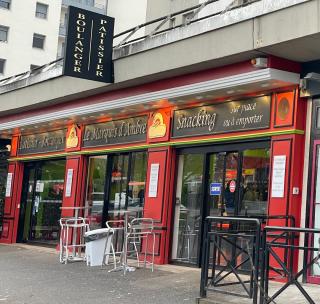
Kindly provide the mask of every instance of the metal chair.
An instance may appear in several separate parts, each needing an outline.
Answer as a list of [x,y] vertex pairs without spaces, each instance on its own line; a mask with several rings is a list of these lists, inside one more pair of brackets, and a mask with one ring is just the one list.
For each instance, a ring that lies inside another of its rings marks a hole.
[[[82,250],[85,249],[84,236],[85,232],[89,231],[89,225],[88,221],[84,218],[78,217],[80,218],[60,218],[59,223],[61,228],[60,237],[60,251],[59,256],[60,262],[66,264],[70,261],[85,261],[85,254],[82,255]],[[72,251],[70,255],[70,250]]]
[[[134,218],[130,224],[129,231],[127,237],[128,246],[133,244],[135,254],[137,259],[138,267],[140,266],[139,252],[144,254],[144,267],[146,267],[147,263],[151,265],[152,273],[154,270],[155,243],[154,220],[150,218]],[[152,245],[151,262],[147,261],[149,237],[153,238],[152,239]],[[139,251],[138,249],[139,246]]]
[[[112,234],[111,247],[111,253],[105,251],[104,254],[103,265],[108,265],[110,253],[113,256],[114,268],[117,268],[116,264],[121,262],[123,253],[124,233],[124,229],[125,221],[123,220],[110,220],[106,222],[106,227],[110,229],[114,233]],[[118,262],[117,260],[117,255],[119,258]],[[105,263],[105,262],[107,258],[107,263]]]

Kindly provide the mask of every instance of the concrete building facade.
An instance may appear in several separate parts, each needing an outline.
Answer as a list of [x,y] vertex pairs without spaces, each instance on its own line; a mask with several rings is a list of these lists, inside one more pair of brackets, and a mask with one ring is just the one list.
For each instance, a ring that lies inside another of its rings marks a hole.
[[[6,39],[4,33],[2,41],[0,41],[0,57],[3,61],[3,66],[0,72],[0,78],[3,78],[24,72],[29,70],[31,65],[38,66],[45,64],[56,59],[58,41],[59,21],[61,9],[61,0],[57,0],[57,5],[51,5],[53,1],[43,1],[39,2],[35,1],[10,1],[10,7],[0,9],[0,25],[2,29],[7,28]],[[39,40],[38,46],[33,43],[34,37]],[[41,6],[37,5],[38,2]]]
[[[0,8],[0,79],[8,77],[22,73],[36,67],[42,66],[59,58],[63,57],[67,28],[67,16],[68,6],[71,5],[102,14],[106,14],[116,18],[115,33],[121,32],[142,23],[146,22],[146,14],[147,0],[140,0],[135,2],[123,0],[118,1],[96,0],[58,0],[53,2],[48,0],[40,1],[34,0],[26,2],[27,1],[6,0]],[[128,15],[124,15],[123,11],[130,11],[135,13]],[[36,42],[32,42],[35,38]]]
[[[52,198],[64,207],[88,207],[90,211],[85,214],[95,226],[103,226],[114,208],[141,207],[145,216],[154,218],[157,224],[156,261],[160,263],[179,262],[200,266],[203,221],[206,215],[254,215],[295,217],[295,226],[319,228],[320,159],[319,128],[319,59],[318,49],[320,38],[319,17],[320,0],[286,0],[282,1],[257,0],[247,1],[220,2],[221,9],[213,12],[207,7],[192,9],[191,14],[199,17],[177,26],[165,26],[166,30],[114,48],[113,54],[115,83],[107,84],[95,83],[63,76],[58,66],[53,66],[37,75],[30,75],[27,80],[0,82],[0,130],[3,139],[11,140],[12,146],[9,169],[10,177],[15,181],[5,198],[2,235],[1,242],[32,241],[57,242],[59,230],[47,215],[45,202]],[[61,143],[52,150],[46,146],[33,150],[33,142],[44,141],[48,137]],[[91,134],[116,134],[121,125],[128,126],[127,138],[106,135],[103,141]],[[282,180],[276,184],[273,173],[275,161],[282,161]],[[294,255],[295,270],[311,257],[300,252]],[[316,267],[305,275],[306,281],[319,283],[320,276]],[[154,168],[158,168],[157,192],[150,185]],[[216,196],[209,191],[211,183],[223,189]],[[73,216],[72,211],[60,212],[54,207],[55,216]],[[41,176],[42,169],[54,171],[60,176]],[[279,220],[266,220],[269,225],[290,225]],[[73,177],[71,188],[66,192],[68,175],[72,171]],[[148,1],[148,12],[152,11],[152,2],[155,6],[160,2]],[[300,244],[316,242],[299,238]],[[78,138],[72,144],[63,144],[75,137],[71,133]],[[30,218],[36,215],[36,222],[30,224]],[[221,126],[216,117],[224,117]],[[48,180],[54,180],[53,186],[47,186]],[[253,115],[243,117],[246,110]],[[48,193],[53,197],[41,200]],[[237,116],[238,108],[245,109]],[[186,2],[180,1],[179,10]],[[164,13],[170,12],[169,6]]]

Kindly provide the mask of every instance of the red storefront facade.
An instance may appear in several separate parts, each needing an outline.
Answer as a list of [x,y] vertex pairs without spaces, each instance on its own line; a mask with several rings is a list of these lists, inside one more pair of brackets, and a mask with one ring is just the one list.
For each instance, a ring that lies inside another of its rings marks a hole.
[[[306,102],[299,98],[298,84],[300,68],[298,64],[270,57],[266,69],[255,68],[250,61],[217,69],[190,74],[141,86],[94,96],[5,118],[12,120],[86,107],[123,100],[124,106],[106,113],[97,109],[97,115],[88,119],[72,118],[64,125],[47,125],[34,132],[21,133],[18,129],[12,138],[12,147],[8,172],[12,181],[5,200],[3,227],[0,243],[46,239],[55,243],[59,233],[55,222],[43,224],[46,212],[61,217],[72,216],[72,210],[62,210],[61,214],[56,211],[61,207],[86,206],[97,209],[93,212],[83,214],[90,217],[97,227],[108,218],[108,209],[143,206],[143,216],[153,218],[157,224],[156,263],[182,262],[199,265],[202,223],[206,215],[231,215],[244,214],[291,215],[300,224],[301,198],[302,180],[304,155]],[[276,183],[274,167],[278,160],[284,168],[284,175]],[[147,98],[147,94],[155,94],[150,102],[131,104],[132,99]],[[202,93],[189,93],[189,89],[203,87]],[[282,226],[284,221],[272,220],[269,224]],[[223,82],[228,83],[235,82],[232,86],[218,87]],[[157,173],[152,176],[151,171],[156,168]],[[263,71],[269,75],[262,78]]]

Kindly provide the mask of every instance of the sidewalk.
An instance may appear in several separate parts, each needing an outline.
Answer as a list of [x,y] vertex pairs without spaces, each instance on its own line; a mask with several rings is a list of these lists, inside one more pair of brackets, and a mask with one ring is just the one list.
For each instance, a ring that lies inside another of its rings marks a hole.
[[196,269],[169,265],[157,266],[153,274],[150,269],[138,269],[134,272],[129,272],[124,278],[122,272],[110,273],[99,267],[87,267],[83,262],[72,263],[65,265],[59,263],[58,255],[55,249],[22,245],[0,245],[0,303],[11,304],[92,304],[112,303],[121,304],[166,304],[195,303],[195,299],[199,293],[200,271]]
[[[197,303],[202,304],[252,304],[252,299],[243,298],[219,293],[212,293],[208,293],[208,298],[199,299]],[[285,292],[275,299],[271,304],[308,304],[308,302],[298,290],[294,285],[291,285]],[[308,285],[302,285],[304,289],[305,289],[315,302],[316,304],[320,304],[320,286],[307,284]],[[270,291],[269,295],[273,295],[276,291],[280,289],[282,285],[278,283],[272,283],[270,287]],[[259,304],[259,298],[258,301]]]
[[[170,265],[156,266],[154,273],[147,269],[138,269],[134,272],[130,272],[124,277],[122,272],[108,273],[107,268],[93,267],[88,267],[82,262],[72,263],[65,265],[59,263],[58,254],[54,249],[20,244],[13,245],[0,245],[0,303],[9,304],[105,304],[169,304],[196,303],[196,299],[199,295],[200,273],[199,269]],[[251,304],[252,300],[217,293],[208,292],[208,299],[201,299],[199,303],[204,304]],[[295,286],[291,286],[275,303],[280,304],[306,304],[306,301]],[[320,286],[313,285],[304,286],[316,303],[320,304]],[[270,289],[280,288],[276,282],[271,284]],[[239,287],[234,286],[232,292],[236,292]],[[241,294],[241,287],[238,293]]]

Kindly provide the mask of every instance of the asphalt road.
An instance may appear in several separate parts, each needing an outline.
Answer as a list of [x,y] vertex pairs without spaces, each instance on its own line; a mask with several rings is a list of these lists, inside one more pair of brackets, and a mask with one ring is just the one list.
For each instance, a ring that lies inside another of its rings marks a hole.
[[15,246],[0,245],[0,304],[74,304],[116,303],[127,304],[166,304],[195,303],[195,299],[198,295],[200,275],[198,270],[173,266],[168,266],[156,268],[153,274],[149,269],[138,269],[134,272],[127,273],[125,278],[121,272],[111,273],[99,267],[88,267],[82,262],[72,263],[65,265],[59,263],[57,254],[54,250],[30,246]]

